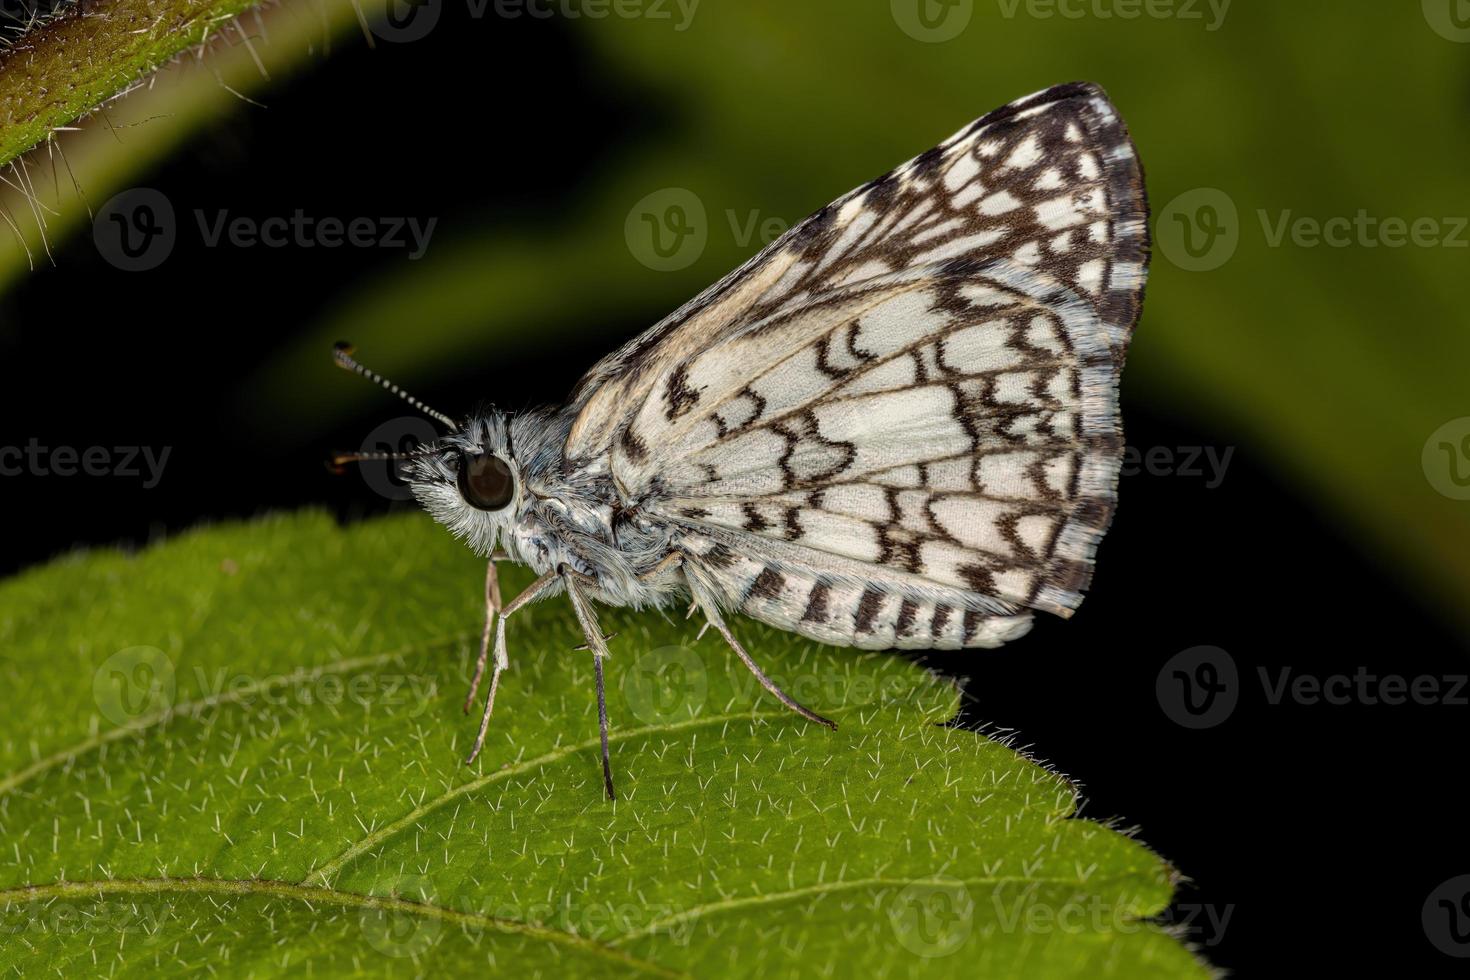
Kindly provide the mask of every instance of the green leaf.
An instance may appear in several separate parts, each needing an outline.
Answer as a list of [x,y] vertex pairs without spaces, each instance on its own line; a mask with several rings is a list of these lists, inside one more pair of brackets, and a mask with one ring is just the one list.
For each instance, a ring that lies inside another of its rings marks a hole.
[[[106,112],[83,117],[73,125],[43,131],[35,126],[43,117],[32,103],[39,91],[28,87],[21,73],[4,70],[6,54],[0,54],[0,138],[12,153],[43,137],[42,147],[6,166],[7,181],[0,183],[0,293],[12,287],[24,274],[42,264],[51,249],[88,224],[95,209],[134,180],[143,177],[210,122],[246,107],[251,96],[268,96],[268,88],[330,51],[335,39],[382,15],[385,0],[318,0],[309,6],[283,2],[249,10],[236,19],[210,27],[213,42],[200,45],[196,57],[174,58],[124,97],[107,101]],[[16,41],[14,59],[31,52],[47,64],[66,48],[59,21],[34,30]],[[85,100],[53,108],[55,113],[45,117],[53,127],[66,121]],[[88,1],[84,9],[95,15],[108,9],[105,4]],[[102,34],[86,43],[101,44]]]
[[[385,519],[343,531],[316,512],[193,532],[135,557],[111,552],[65,559],[0,585],[0,676],[12,693],[0,763],[0,965],[12,972],[149,976],[188,969],[231,975],[416,975],[504,968],[534,974],[827,975],[859,965],[870,975],[1201,977],[1209,971],[1152,918],[1167,908],[1176,876],[1159,857],[1118,831],[1077,817],[1074,786],[1000,743],[942,724],[958,707],[954,687],[901,657],[818,647],[741,620],[736,627],[778,682],[841,724],[834,734],[788,713],[709,634],[697,641],[692,623],[605,609],[603,627],[617,632],[608,672],[619,802],[601,797],[591,663],[563,598],[534,606],[510,621],[511,656],[485,750],[473,768],[462,763],[475,723],[460,710],[472,649],[479,639],[481,563],[421,517]],[[510,592],[529,577],[507,573]]]

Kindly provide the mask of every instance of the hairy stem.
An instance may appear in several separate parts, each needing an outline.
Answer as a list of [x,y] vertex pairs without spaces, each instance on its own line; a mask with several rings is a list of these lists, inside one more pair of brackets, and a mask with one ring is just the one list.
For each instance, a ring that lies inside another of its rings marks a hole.
[[107,101],[130,88],[175,55],[208,40],[215,30],[232,18],[256,5],[256,0],[74,0],[45,22],[37,25],[0,51],[0,166],[47,139],[54,132],[104,105]]

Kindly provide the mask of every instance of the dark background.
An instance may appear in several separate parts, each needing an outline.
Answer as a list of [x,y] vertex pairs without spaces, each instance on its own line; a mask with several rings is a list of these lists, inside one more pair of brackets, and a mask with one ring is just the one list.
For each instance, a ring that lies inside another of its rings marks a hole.
[[[1253,432],[1137,388],[1124,379],[1126,428],[1131,446],[1235,450],[1220,487],[1182,472],[1128,475],[1089,599],[1073,622],[1042,621],[1030,636],[1001,651],[932,657],[932,664],[967,679],[967,722],[1016,733],[1017,744],[1081,782],[1091,818],[1117,816],[1185,874],[1178,919],[1200,904],[1230,918],[1222,933],[1196,918],[1189,934],[1212,964],[1247,976],[1393,972],[1397,975],[1463,975],[1464,963],[1435,951],[1420,920],[1424,900],[1445,880],[1470,871],[1464,827],[1465,690],[1460,705],[1270,703],[1257,668],[1323,677],[1358,671],[1445,679],[1470,672],[1466,639],[1443,602],[1426,597],[1412,575],[1279,467]],[[166,263],[145,275],[117,270],[98,253],[88,228],[53,245],[54,256],[0,297],[3,443],[172,447],[163,481],[152,490],[126,478],[17,477],[1,482],[7,531],[0,572],[10,573],[80,546],[145,543],[203,522],[320,504],[353,521],[395,509],[358,476],[331,477],[321,462],[329,449],[357,447],[373,426],[403,412],[332,368],[324,344],[313,386],[353,407],[300,429],[271,415],[271,365],[295,351],[308,325],[402,259],[359,250],[211,249],[183,233]],[[675,93],[608,79],[578,31],[556,20],[456,26],[453,6],[432,36],[411,45],[345,43],[269,90],[269,111],[242,108],[205,126],[141,180],[176,202],[263,216],[302,207],[318,215],[407,214],[496,223],[564,214],[611,160],[691,121],[697,110]],[[514,357],[467,358],[419,377],[364,348],[362,358],[451,415],[490,399],[507,408],[559,400],[591,362],[668,311],[662,297],[596,305],[596,324],[538,343],[535,323],[523,324]],[[1172,657],[1204,645],[1226,651],[1237,669],[1234,713],[1202,731],[1177,724],[1179,684],[1155,685]],[[412,120],[413,140],[396,130],[389,152],[363,163],[385,119]],[[1027,90],[978,92],[975,114]],[[811,207],[845,190],[847,185],[807,188]],[[564,268],[567,291],[579,289],[577,268]],[[1151,344],[1147,311],[1136,344]]]

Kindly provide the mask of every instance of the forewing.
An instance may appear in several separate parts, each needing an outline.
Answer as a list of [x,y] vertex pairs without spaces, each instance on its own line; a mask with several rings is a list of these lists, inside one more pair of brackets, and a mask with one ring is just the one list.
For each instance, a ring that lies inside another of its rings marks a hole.
[[[600,455],[624,437],[634,446],[639,435],[631,416],[654,401],[675,412],[687,396],[677,381],[680,364],[729,336],[830,292],[901,271],[961,259],[1007,258],[1040,271],[1088,300],[1102,324],[1114,362],[1120,369],[1140,307],[1147,256],[1147,217],[1141,172],[1127,130],[1099,87],[1076,82],[1037,93],[986,115],[933,149],[857,189],[807,219],[739,269],[597,365],[581,380],[569,402],[577,413],[565,451],[571,462]],[[705,391],[703,397],[722,401],[729,391]],[[771,359],[789,353],[772,347]]]

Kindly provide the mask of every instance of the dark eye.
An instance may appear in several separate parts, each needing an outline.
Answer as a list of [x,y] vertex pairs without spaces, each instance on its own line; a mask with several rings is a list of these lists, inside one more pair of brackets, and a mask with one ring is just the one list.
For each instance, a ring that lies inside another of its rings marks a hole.
[[458,489],[465,501],[475,508],[488,511],[500,510],[509,505],[514,495],[514,479],[507,464],[496,456],[485,454],[481,455],[461,455],[457,478]]

